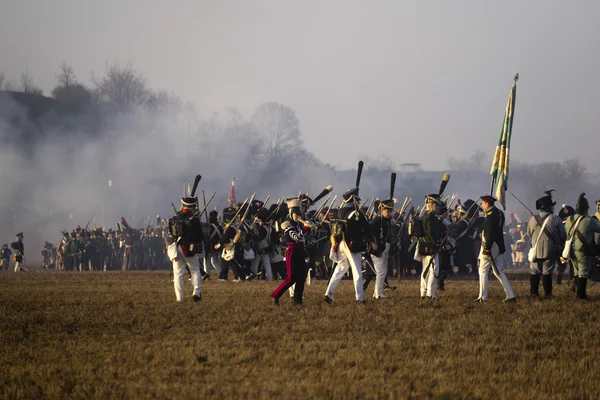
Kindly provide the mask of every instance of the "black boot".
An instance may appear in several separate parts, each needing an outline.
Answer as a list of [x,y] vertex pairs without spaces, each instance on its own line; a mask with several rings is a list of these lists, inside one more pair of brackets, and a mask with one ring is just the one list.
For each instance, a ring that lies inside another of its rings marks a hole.
[[586,290],[587,286],[587,279],[585,278],[577,278],[577,299],[583,300],[587,300]]
[[535,274],[531,274],[533,275],[530,275],[530,296],[533,297],[538,297],[539,295],[539,289],[540,275]]
[[552,275],[543,275],[542,279],[543,281],[543,286],[545,294],[545,298],[551,298],[552,296]]
[[556,279],[556,283],[557,285],[561,285],[562,284],[563,276],[563,272],[560,271],[560,268],[557,273]]
[[570,288],[572,292],[577,292],[577,287],[579,279],[580,278],[576,276],[571,280],[570,281]]

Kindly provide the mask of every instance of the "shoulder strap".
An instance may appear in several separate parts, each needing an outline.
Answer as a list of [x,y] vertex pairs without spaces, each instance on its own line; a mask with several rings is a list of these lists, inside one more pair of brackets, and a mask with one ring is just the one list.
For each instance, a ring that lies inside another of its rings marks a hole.
[[549,220],[550,220],[550,213],[544,220],[543,224],[542,225],[541,230],[535,243],[532,247],[536,247],[539,242],[540,239],[543,234],[546,233],[545,229]]
[[[587,244],[584,237],[583,238],[583,234],[579,231],[577,227],[576,226],[575,233],[579,239],[583,244]],[[580,221],[582,219],[585,219],[585,217],[580,217]],[[593,244],[593,240],[592,238],[592,242]]]
[[574,233],[574,231],[576,231],[578,227],[579,223],[583,218],[583,216],[580,216],[573,226],[571,228],[568,235],[568,240],[572,240]]

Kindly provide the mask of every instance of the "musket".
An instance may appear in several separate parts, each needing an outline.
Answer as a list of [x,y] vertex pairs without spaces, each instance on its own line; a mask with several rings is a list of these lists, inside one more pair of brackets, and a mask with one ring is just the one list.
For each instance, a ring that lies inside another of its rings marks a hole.
[[[202,192],[204,208],[205,210],[207,207],[206,199],[205,195],[205,191],[203,189]],[[208,214],[206,214],[205,219],[206,219],[206,223],[209,223]]]
[[225,232],[233,223],[239,214],[239,213],[244,205],[248,202],[249,199],[247,197],[242,204],[238,209],[236,213],[229,223],[225,224],[224,229]]
[[175,214],[179,213],[178,212],[174,204],[172,202],[171,204]]
[[[541,225],[540,222],[541,222],[531,210],[518,198],[511,192],[509,192],[523,207],[529,211],[530,215],[536,219],[536,222]],[[560,240],[556,241],[556,237],[550,229],[546,225],[545,229],[544,229],[546,233],[555,243],[557,246],[560,242]]]
[[362,209],[366,204],[369,200],[368,198],[364,200],[362,204],[359,205],[358,209]]
[[268,220],[280,209],[281,205],[283,202],[283,198],[279,198],[277,202],[277,206],[269,215],[267,219]]
[[263,203],[263,207],[266,208],[266,206],[270,199],[270,195],[269,194]]
[[[205,204],[203,209],[199,214],[199,219],[202,215],[202,214],[206,212],[208,205],[210,205],[211,202],[216,194],[216,192],[215,191],[211,197],[210,197],[208,202]],[[208,222],[208,212],[206,215],[207,220]]]
[[331,209],[337,198],[337,195],[335,195],[332,200],[327,209],[327,214],[329,214]]
[[370,201],[367,207],[367,212],[368,212],[376,199],[374,196]]
[[256,192],[254,192],[254,193],[249,201],[247,206],[245,212],[240,221],[240,225],[243,223],[247,216],[250,209],[250,204],[253,202],[256,195]]
[[324,208],[324,207],[329,201],[332,195],[330,194],[328,197],[315,212],[315,216],[318,217],[320,213]]
[[84,229],[85,230],[87,230],[89,225],[93,219],[96,213],[93,213],[92,217],[90,219],[86,225]]

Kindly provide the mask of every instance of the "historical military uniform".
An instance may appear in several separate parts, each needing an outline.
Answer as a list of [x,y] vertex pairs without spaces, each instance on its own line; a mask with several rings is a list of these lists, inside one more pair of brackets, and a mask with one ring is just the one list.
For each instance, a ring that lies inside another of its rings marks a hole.
[[4,267],[7,271],[9,267],[10,258],[13,252],[9,249],[7,244],[4,244],[0,250],[0,269],[1,271]]
[[577,298],[582,299],[587,299],[586,290],[587,282],[594,260],[596,253],[594,238],[594,233],[600,233],[600,223],[588,216],[589,205],[584,192],[578,198],[575,210],[575,215],[567,218],[565,229],[568,235],[568,239],[572,239],[572,245],[570,255],[571,266],[573,267]]
[[425,213],[422,218],[423,237],[419,239],[418,248],[418,255],[421,260],[422,268],[420,283],[420,294],[422,299],[428,298],[437,299],[435,292],[435,285],[436,279],[439,275],[439,271],[440,265],[439,260],[440,240],[441,236],[440,229],[442,224],[438,217],[438,213],[440,202],[440,196],[436,194],[426,195],[426,203],[429,209]]
[[[561,256],[558,260],[556,283],[560,285],[562,282],[564,272],[569,263],[569,260],[564,260]],[[575,211],[573,207],[564,204],[558,214],[561,219],[564,226],[568,217],[575,215]],[[569,279],[574,283],[573,278],[574,280],[574,272],[572,266],[569,270]],[[571,288],[575,291],[575,285]]]
[[18,272],[23,270],[22,265],[24,258],[24,252],[23,233],[18,233],[16,242],[11,243],[11,246],[14,251],[14,257],[15,263],[14,272]]
[[169,259],[173,262],[174,286],[177,301],[182,302],[184,299],[183,287],[184,283],[184,274],[187,266],[190,271],[193,289],[193,300],[196,302],[201,300],[201,286],[200,265],[198,254],[202,254],[203,233],[201,224],[196,211],[197,207],[197,198],[189,197],[185,197],[181,200],[183,207],[169,222],[169,229],[174,242],[169,245],[168,251]]
[[488,299],[488,274],[491,268],[496,277],[501,283],[506,294],[505,301],[514,301],[516,298],[509,281],[501,266],[496,264],[494,257],[505,252],[505,247],[503,234],[504,220],[504,215],[493,203],[497,200],[491,196],[482,196],[482,203],[487,204],[487,208],[484,210],[485,216],[482,228],[482,238],[481,249],[479,255],[479,280],[480,284],[478,301],[484,301]]
[[271,252],[272,248],[271,241],[271,226],[269,225],[267,220],[270,214],[268,210],[264,208],[260,208],[255,216],[256,250],[255,259],[252,260],[251,269],[253,274],[257,274],[259,265],[261,263],[267,280],[273,280],[273,275],[271,265]]
[[[371,256],[376,277],[375,289],[373,296],[376,300],[385,298],[384,291],[385,282],[388,270],[388,265],[391,246],[391,224],[390,213],[393,209],[394,203],[393,198],[385,201],[380,202],[379,206],[383,212],[375,217],[371,223],[371,231],[374,238],[374,243],[376,243],[376,248],[371,248]],[[385,217],[381,214],[387,209]]]
[[358,196],[358,188],[356,187],[346,192],[343,196],[344,202],[338,213],[335,223],[337,227],[335,232],[332,227],[332,247],[330,253],[331,260],[337,264],[330,279],[325,295],[325,301],[329,303],[333,303],[333,295],[338,285],[349,269],[351,269],[356,295],[356,302],[365,303],[363,296],[363,281],[361,267],[361,255],[367,248],[367,242],[371,237],[370,227],[367,218],[358,208],[358,204],[360,200]]
[[555,204],[550,196],[545,196],[537,200],[536,205],[540,213],[531,217],[528,223],[527,233],[531,238],[531,243],[535,248],[535,260],[530,263],[530,295],[535,297],[539,295],[539,285],[541,277],[546,298],[552,296],[552,275],[558,264],[558,260],[567,236],[561,218],[553,214]]
[[294,286],[293,296],[295,304],[302,304],[305,282],[307,274],[305,240],[305,227],[293,216],[300,214],[299,200],[297,198],[287,199],[287,203],[290,213],[289,218],[282,222],[281,227],[283,233],[283,237],[287,245],[285,256],[285,261],[287,273],[287,277],[283,281],[274,291],[271,295],[276,305],[279,305],[279,298],[289,289]]
[[210,267],[216,270],[217,274],[219,275],[221,271],[221,263],[220,252],[215,251],[215,246],[219,243],[223,233],[223,227],[219,223],[217,211],[214,210],[209,213],[208,221],[210,225],[208,236],[206,239],[207,244],[206,249],[205,265],[204,269],[206,273],[210,273]]

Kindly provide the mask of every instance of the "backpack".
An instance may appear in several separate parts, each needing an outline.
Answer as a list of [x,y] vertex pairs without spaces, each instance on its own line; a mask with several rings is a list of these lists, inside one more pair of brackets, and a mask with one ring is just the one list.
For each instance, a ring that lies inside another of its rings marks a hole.
[[411,215],[408,221],[407,229],[408,231],[408,235],[420,238],[424,237],[424,231],[423,227],[422,220],[419,216],[413,215]]

